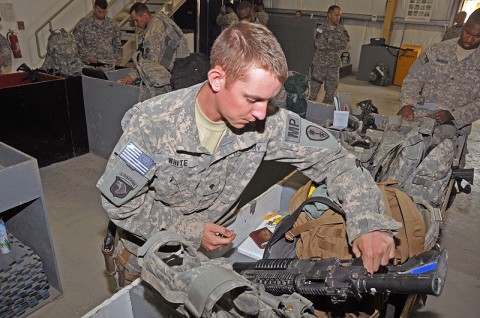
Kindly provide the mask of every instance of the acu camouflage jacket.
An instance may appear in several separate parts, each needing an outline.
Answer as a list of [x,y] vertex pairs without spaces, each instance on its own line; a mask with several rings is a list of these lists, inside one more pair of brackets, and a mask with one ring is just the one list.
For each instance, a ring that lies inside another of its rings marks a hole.
[[[301,118],[296,114],[279,108],[264,121],[256,124],[264,125],[264,129],[253,126],[235,132],[228,129],[217,150],[213,155],[200,145],[194,111],[196,95],[203,84],[158,96],[136,105],[125,116],[122,122],[124,131],[108,162],[106,170],[96,185],[101,189],[103,205],[109,216],[118,226],[145,240],[162,229],[167,229],[179,234],[199,247],[206,222],[229,225],[235,217],[235,207],[240,196],[263,160],[275,160],[292,164],[313,180],[326,183],[330,197],[337,202],[341,202],[347,216],[347,231],[350,242],[359,236],[374,230],[396,230],[400,227],[398,223],[384,214],[385,207],[379,190],[368,171],[361,168],[354,156],[350,154],[324,129]],[[127,166],[128,161],[133,168]]]

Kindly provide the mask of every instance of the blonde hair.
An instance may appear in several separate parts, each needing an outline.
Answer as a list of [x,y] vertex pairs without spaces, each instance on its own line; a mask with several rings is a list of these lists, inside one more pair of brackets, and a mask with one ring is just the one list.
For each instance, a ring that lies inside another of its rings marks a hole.
[[250,23],[235,23],[221,33],[214,43],[211,52],[211,63],[212,67],[219,66],[225,71],[225,83],[228,88],[234,81],[245,78],[247,71],[253,68],[261,68],[274,74],[282,84],[288,76],[288,69],[286,59],[280,45],[274,35],[267,28],[260,24]]

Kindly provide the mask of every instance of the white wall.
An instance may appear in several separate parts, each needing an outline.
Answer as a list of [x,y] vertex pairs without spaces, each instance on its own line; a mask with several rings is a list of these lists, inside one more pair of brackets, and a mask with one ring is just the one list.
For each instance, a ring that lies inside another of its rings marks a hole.
[[[345,19],[345,25],[351,37],[351,56],[354,61],[359,59],[361,45],[367,43],[371,37],[381,37],[383,24],[380,20],[384,15],[386,0],[339,0],[335,1],[305,0],[264,0],[267,11],[271,8],[295,10],[297,9],[325,13],[330,5],[335,4],[340,6],[345,17],[353,16]],[[408,0],[399,0],[396,11],[396,23],[393,24],[390,45],[400,46],[405,43],[427,46],[440,41],[442,34],[451,21],[453,16],[452,10],[456,10],[459,0],[435,0],[431,23],[424,23],[406,24],[402,22],[405,15]],[[23,58],[13,60],[12,72],[22,63],[25,63],[33,68],[41,66],[44,60],[38,57],[35,39],[35,31],[49,16],[65,4],[68,0],[0,0],[0,3],[13,3],[17,21],[25,21],[25,30],[17,31],[23,56]],[[92,7],[92,0],[75,0],[73,4],[60,16],[54,21],[52,27],[56,29],[63,27],[69,31]],[[5,35],[9,29],[17,30],[17,23],[1,21],[0,26],[0,32]],[[40,33],[41,38],[40,51],[44,54],[49,33],[47,28]],[[119,0],[109,11],[110,16],[126,4],[129,0]],[[367,19],[373,15],[378,15],[379,22],[373,22]]]
[[[3,16],[0,25],[0,31],[4,36],[11,29],[15,31],[19,39],[20,46],[23,58],[18,59],[13,59],[12,70],[13,73],[20,64],[24,63],[33,68],[41,67],[43,60],[38,56],[35,38],[35,31],[55,12],[68,2],[68,0],[0,0],[0,3],[9,3],[13,4],[16,20],[15,22],[6,22]],[[52,29],[64,28],[68,31],[72,29],[78,21],[88,13],[92,8],[93,0],[75,0],[67,9],[52,22]],[[45,54],[46,45],[49,34],[48,25],[39,33],[40,41],[40,48],[41,54]],[[128,0],[118,0],[116,4],[109,10],[109,16],[116,12],[128,2]],[[16,21],[23,21],[25,25],[25,30],[18,30]]]

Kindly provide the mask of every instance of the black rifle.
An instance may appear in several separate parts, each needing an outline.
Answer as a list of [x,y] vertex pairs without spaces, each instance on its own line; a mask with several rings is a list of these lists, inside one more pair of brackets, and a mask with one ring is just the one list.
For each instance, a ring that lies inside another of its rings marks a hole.
[[317,295],[330,296],[333,303],[345,301],[349,297],[361,298],[361,293],[372,293],[420,294],[440,296],[443,288],[447,273],[447,251],[443,249],[435,249],[410,258],[405,264],[397,266],[389,265],[384,268],[385,272],[381,273],[369,274],[362,265],[361,259],[354,259],[347,261],[340,261],[337,257],[323,260],[303,259],[269,259],[246,263],[234,263],[232,268],[252,282],[263,284],[266,291],[276,295],[298,293],[302,295]]
[[460,168],[456,168],[452,170],[452,178],[454,178],[461,181],[463,179],[467,181],[468,183],[473,184],[474,178],[474,168],[466,168],[462,169]]
[[32,70],[29,66],[24,63],[23,63],[17,68],[17,72],[25,72],[28,74],[24,77],[20,79],[23,81],[30,81],[33,83],[40,82],[41,80],[41,76],[38,70]]

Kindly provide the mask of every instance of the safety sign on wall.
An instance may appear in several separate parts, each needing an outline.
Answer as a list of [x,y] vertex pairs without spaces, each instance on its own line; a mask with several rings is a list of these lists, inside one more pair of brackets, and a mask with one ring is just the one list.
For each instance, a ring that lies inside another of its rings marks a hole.
[[405,16],[405,21],[411,21],[428,22],[430,21],[433,5],[433,0],[409,0],[408,2],[406,15]]

